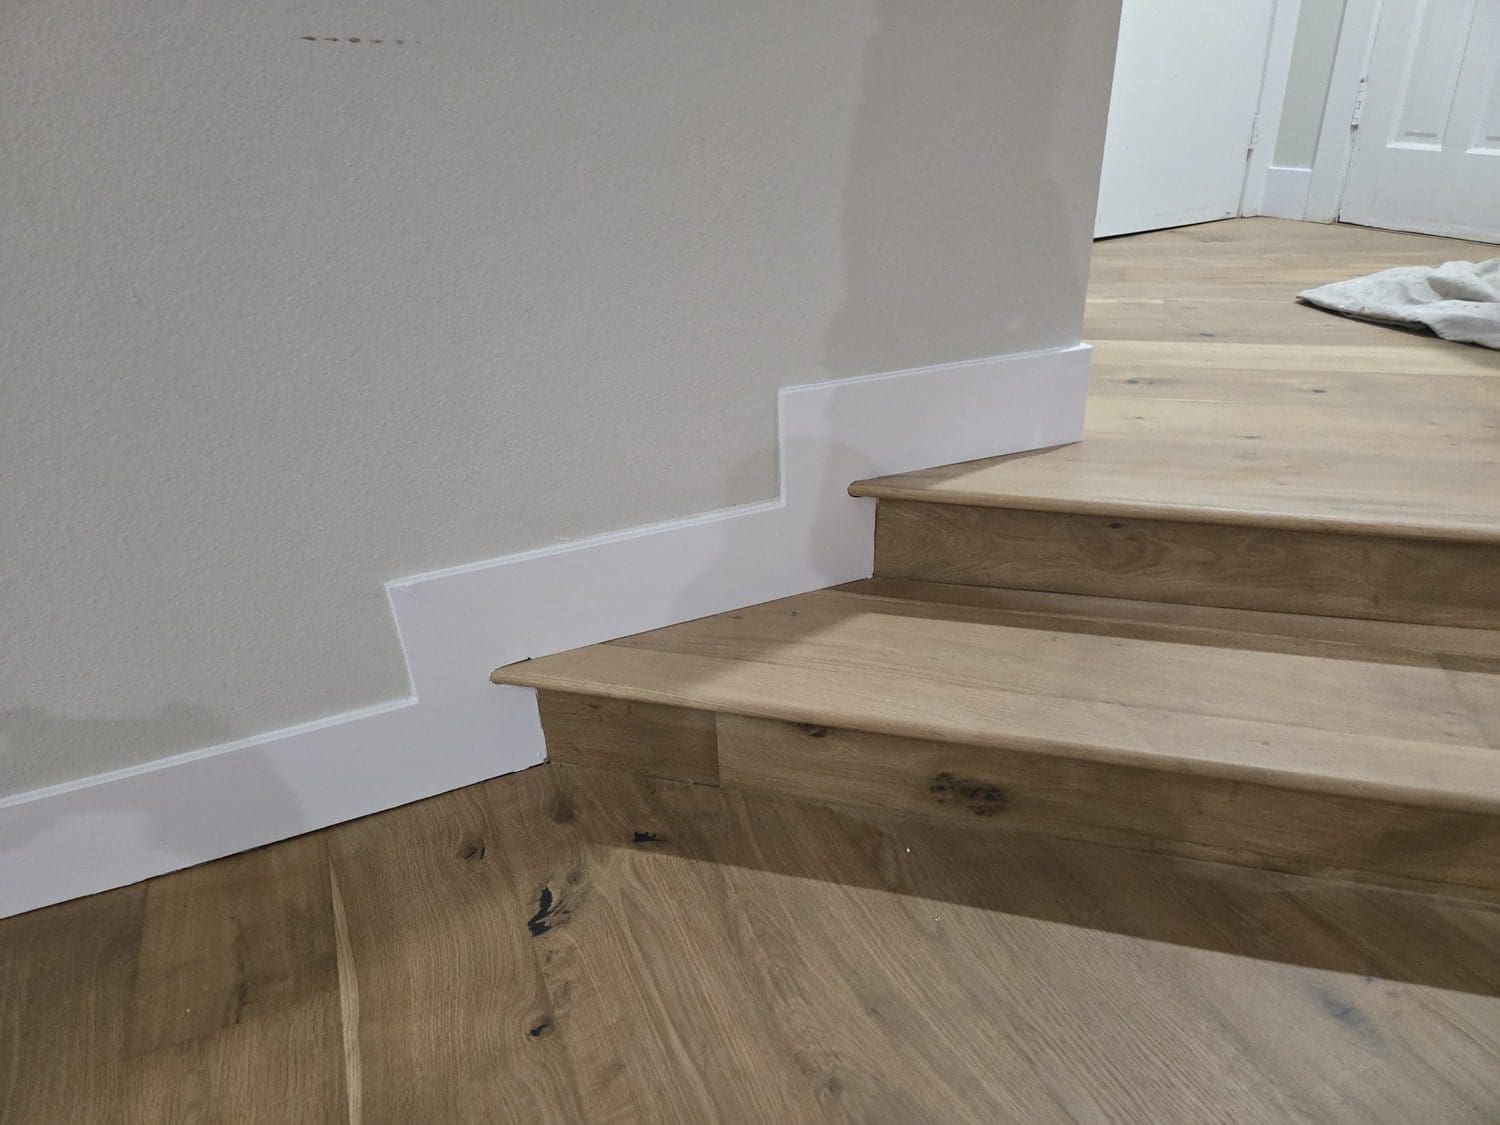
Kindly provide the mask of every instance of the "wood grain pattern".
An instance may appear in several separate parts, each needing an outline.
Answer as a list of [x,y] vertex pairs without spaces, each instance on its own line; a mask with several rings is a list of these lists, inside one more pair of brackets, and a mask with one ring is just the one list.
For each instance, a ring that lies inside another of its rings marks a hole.
[[0,921],[0,1121],[8,1125],[30,1125],[35,1122],[117,1121],[130,1093],[130,1025],[136,958],[140,943],[146,886],[137,885]]
[[341,1039],[338,984],[324,838],[304,837],[273,848],[246,853],[149,883],[130,1011],[130,1094],[125,1109],[128,1119],[145,1121],[228,1120],[253,1122],[284,1118],[288,1104],[301,1106],[304,1120],[337,1120],[347,1102],[342,1070],[313,1061],[338,1049]]
[[1066,449],[956,465],[858,483],[850,491],[881,498],[1242,525],[1500,543],[1500,354],[1337,317],[1292,303],[1299,289],[1392,266],[1489,257],[1492,249],[1478,244],[1345,227],[1248,219],[1106,241],[1095,246],[1084,332],[1096,348],[1085,440]]
[[715,729],[712,713],[631,701],[541,691],[537,698],[550,761],[615,768],[649,776],[712,784],[718,782]]
[[[329,1102],[348,1066],[338,1035],[300,1038],[253,999],[216,1054],[154,1047],[151,1080],[203,1093],[164,1117],[130,1091],[145,1079],[127,1033],[132,1022],[159,1045],[223,1036],[225,986],[239,978],[219,958],[224,904],[254,908],[253,963],[274,966],[266,1002],[287,1016],[299,1010],[277,981],[325,981],[338,944],[331,886],[339,886],[346,939],[358,985],[363,1120],[768,1120],[1491,1121],[1500,1113],[1500,911],[1459,900],[1258,871],[1011,832],[988,821],[882,815],[554,764],[253,853],[264,867],[226,861],[0,923],[0,1122],[244,1120],[256,1097],[280,1099],[265,1121],[348,1121],[348,1100]],[[200,921],[158,920],[153,953],[142,949],[147,904],[207,907]],[[183,979],[144,991],[133,982],[142,957],[160,967],[178,959]],[[223,1079],[277,1057],[279,1080],[260,1093]],[[322,994],[308,996],[318,1026],[348,1005]],[[561,891],[534,935],[539,894],[547,886]],[[211,1016],[182,1010],[187,997],[209,997]],[[285,949],[266,939],[286,925]]]
[[976,620],[1006,621],[1041,628],[1138,637],[1186,643],[1386,662],[1429,665],[1435,661],[1445,668],[1500,672],[1500,631],[1178,604],[1039,591],[873,578],[838,587],[847,592],[920,603],[928,608],[943,605],[961,607]]
[[710,864],[682,861],[678,849],[688,826],[662,817],[652,787],[616,774],[595,784],[573,785],[566,767],[548,767],[520,808],[507,802],[501,846],[530,870],[516,886],[532,902],[551,901],[528,941],[553,1000],[552,1024],[570,1047],[585,1120],[810,1120],[817,1117],[818,1089],[799,1070],[756,990],[756,980],[742,960],[741,936],[734,913],[724,910],[724,875]]
[[328,1045],[326,1059],[343,1069],[356,1051],[360,1087],[354,1100],[366,1121],[536,1120],[554,1114],[575,1118],[580,1114],[570,1059],[558,1038],[546,1034],[552,1003],[531,951],[527,920],[535,909],[518,899],[495,844],[496,829],[479,791],[471,788],[335,828],[329,834],[330,878],[336,878],[350,959],[344,985],[357,988],[357,1027],[345,1030],[352,1041]]
[[496,854],[524,911],[511,924],[523,928],[551,1002],[543,1035],[554,1035],[565,1044],[576,1081],[580,1108],[588,1121],[709,1120],[722,1113],[712,1074],[701,1070],[699,1049],[704,1030],[691,1004],[680,1013],[645,964],[641,941],[652,942],[634,927],[638,912],[649,911],[657,887],[635,869],[664,847],[671,835],[659,817],[639,817],[612,832],[600,830],[568,766],[550,766],[526,774],[526,785],[492,783],[482,788],[496,830]]
[[722,786],[886,812],[956,818],[1052,835],[1303,874],[1434,890],[1500,902],[1500,818],[1111,765],[983,747],[964,746],[728,715],[718,716]]
[[0,923],[0,1122],[339,1120],[346,1105],[342,1066],[328,1064],[339,1043],[339,1001],[326,889],[327,870],[323,836],[310,836]]
[[934,582],[1041,590],[1164,602],[1496,629],[1500,622],[1500,545],[1461,543],[1092,515],[882,500],[877,514],[876,576]]
[[972,745],[1488,814],[1500,811],[1500,752],[1491,738],[1498,674],[1482,662],[1470,665],[1475,684],[1459,686],[1441,654],[1420,652],[1421,629],[1399,660],[1348,649],[1317,655],[1259,647],[1209,645],[1120,619],[1104,630],[1044,628],[1033,618],[999,609],[835,590],[822,591],[499,669],[496,679],[544,689]]

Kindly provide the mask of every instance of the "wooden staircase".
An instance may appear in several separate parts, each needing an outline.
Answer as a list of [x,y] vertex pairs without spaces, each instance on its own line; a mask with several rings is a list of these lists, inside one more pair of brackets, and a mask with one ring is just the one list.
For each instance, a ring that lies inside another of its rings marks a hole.
[[976,821],[1049,834],[1297,872],[1500,898],[1500,543],[1157,521],[916,500],[909,478],[858,483],[855,493],[880,497],[875,578],[499,669],[494,681],[536,687],[553,759],[843,805]]
[[[1167,331],[1129,270],[1116,290],[1090,290],[1116,334],[1155,333],[1168,339],[1150,354],[1134,339],[1099,343],[1088,438],[1077,446],[854,483],[851,493],[878,501],[874,578],[496,670],[495,682],[537,687],[550,756],[564,761],[846,806],[943,818],[1285,871],[1500,900],[1500,489],[1494,447],[1500,388],[1496,357],[1315,314],[1287,304],[1286,291],[1241,279],[1267,270],[1264,251],[1240,272],[1223,268],[1224,297]],[[1306,244],[1347,236],[1319,227],[1288,238],[1287,262]],[[1240,344],[1222,340],[1247,284]],[[1139,240],[1175,253],[1188,231]],[[1247,414],[1279,436],[1276,450],[1247,428]],[[1121,239],[1098,254],[1142,253]],[[1148,310],[1120,323],[1132,301]]]

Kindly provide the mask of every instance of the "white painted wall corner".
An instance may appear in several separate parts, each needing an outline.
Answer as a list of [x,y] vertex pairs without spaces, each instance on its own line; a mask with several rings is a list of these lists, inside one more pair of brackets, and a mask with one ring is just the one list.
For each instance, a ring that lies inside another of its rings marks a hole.
[[849,498],[846,486],[856,479],[1076,441],[1081,437],[1091,349],[1081,345],[781,389],[779,396],[780,496],[765,502],[647,526],[392,582],[387,593],[407,663],[412,693],[404,700],[0,800],[0,917],[113,888],[539,764],[546,755],[532,691],[487,682],[496,666],[869,576],[872,571],[874,500]]

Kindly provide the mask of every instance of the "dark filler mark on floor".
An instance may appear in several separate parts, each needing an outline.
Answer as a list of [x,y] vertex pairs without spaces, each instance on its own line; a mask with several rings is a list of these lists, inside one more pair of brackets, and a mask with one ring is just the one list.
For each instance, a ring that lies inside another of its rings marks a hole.
[[532,937],[543,935],[552,928],[551,920],[556,905],[553,894],[550,888],[544,886],[540,892],[538,902],[538,911],[527,921],[527,927]]

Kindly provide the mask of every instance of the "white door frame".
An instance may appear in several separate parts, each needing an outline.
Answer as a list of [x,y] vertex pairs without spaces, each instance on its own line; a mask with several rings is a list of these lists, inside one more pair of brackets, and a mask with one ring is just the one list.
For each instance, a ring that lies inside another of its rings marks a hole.
[[1240,208],[1240,215],[1258,215],[1263,213],[1268,175],[1273,162],[1283,111],[1302,0],[1275,0],[1257,109],[1252,149],[1247,163]]
[[[1335,222],[1353,149],[1352,115],[1372,52],[1382,0],[1346,0],[1305,206],[1300,215],[1277,213],[1319,222]],[[1265,214],[1268,181],[1274,167],[1274,155],[1281,123],[1302,0],[1275,0],[1256,118],[1255,133],[1242,188],[1240,215],[1251,216]]]
[[1313,164],[1311,181],[1304,216],[1305,220],[1331,223],[1337,220],[1354,147],[1355,133],[1352,122],[1370,61],[1383,0],[1346,0],[1346,4]]

